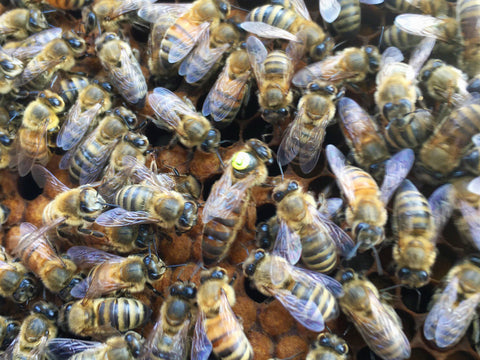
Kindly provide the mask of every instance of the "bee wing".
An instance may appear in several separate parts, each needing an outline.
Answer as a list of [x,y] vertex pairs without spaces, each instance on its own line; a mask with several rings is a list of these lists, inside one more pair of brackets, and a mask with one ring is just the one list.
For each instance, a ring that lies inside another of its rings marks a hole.
[[247,51],[251,66],[252,66],[259,87],[263,80],[264,68],[263,64],[268,54],[267,50],[262,42],[257,38],[253,36],[249,36],[247,40]]
[[414,162],[414,154],[413,150],[409,149],[404,149],[392,156],[385,164],[385,174],[381,188],[381,199],[384,204],[387,204],[398,186],[401,184],[408,174]]
[[117,227],[134,225],[138,224],[151,223],[157,222],[157,219],[151,217],[149,213],[145,211],[128,211],[122,208],[116,208],[110,210],[103,213],[98,216],[95,222],[101,226],[110,227]]
[[158,20],[165,16],[176,19],[184,14],[191,8],[192,4],[169,4],[163,3],[153,4],[148,2],[141,5],[137,13],[139,17],[146,21],[154,24],[158,22]]
[[450,219],[453,209],[453,188],[451,184],[446,184],[436,189],[431,195],[428,200],[429,205],[431,209],[434,220],[435,226],[435,232],[437,236],[442,230],[446,223]]
[[33,58],[37,54],[44,48],[47,43],[53,40],[61,37],[62,33],[62,29],[58,27],[54,27],[49,29],[33,34],[23,41],[16,48],[6,49],[4,50],[12,56],[22,61]]
[[331,277],[325,274],[310,270],[293,266],[291,274],[293,279],[297,281],[302,283],[307,284],[307,287],[314,287],[323,286],[336,297],[343,296],[343,290],[342,286],[338,281]]
[[371,5],[375,5],[380,4],[384,2],[384,0],[359,0],[359,2],[364,4]]
[[322,17],[327,23],[331,23],[337,19],[340,13],[341,7],[341,6],[338,0],[319,0],[319,7],[320,13]]
[[182,39],[172,37],[169,39],[172,43],[168,57],[168,62],[172,64],[176,63],[184,59],[193,48],[204,31],[208,29],[211,24],[207,22],[205,22],[189,28],[189,36]]
[[[187,319],[182,325],[179,331],[172,336],[168,335],[172,341],[172,349],[170,353],[173,357],[172,360],[179,360],[186,359],[186,352],[188,345],[188,333],[190,326],[190,320]],[[158,342],[158,340],[163,338],[164,334],[164,326],[162,323],[162,316],[159,316],[147,340],[140,358],[145,360],[152,359],[152,352],[158,351],[156,343]]]
[[355,198],[353,189],[353,185],[350,180],[348,176],[344,176],[344,171],[346,167],[346,160],[343,154],[333,145],[329,144],[326,148],[326,154],[328,162],[333,172],[337,179],[337,183],[342,192],[351,204]]
[[[152,109],[159,118],[166,122],[167,126],[176,130],[179,129],[181,120],[178,113],[185,114],[192,114],[193,110],[175,94],[166,88],[156,87],[153,92],[148,95],[148,101]],[[154,123],[158,126],[163,126],[157,122]]]
[[458,200],[457,202],[463,217],[467,224],[474,243],[477,248],[480,249],[480,210],[472,206],[467,202],[463,200]]
[[333,240],[341,254],[345,256],[351,252],[355,246],[354,242],[347,233],[340,228],[340,227],[330,220],[316,209],[313,205],[309,204],[309,210],[313,221],[316,226],[324,231],[329,234],[330,238]]
[[71,190],[58,179],[48,170],[44,167],[37,164],[32,167],[32,175],[35,181],[39,187],[43,188],[47,185],[53,188],[57,192],[59,193]]
[[124,0],[120,2],[119,1],[118,6],[114,7],[112,11],[108,15],[110,19],[114,19],[125,14],[133,11],[137,11],[142,5],[150,5],[157,0]]
[[[120,53],[120,66],[110,66],[110,74],[113,85],[120,89],[120,93],[124,96],[127,102],[134,104],[138,102],[138,97],[143,94],[147,95],[147,85],[139,64],[129,47],[122,45]],[[128,91],[133,88],[137,89],[135,92]]]
[[84,269],[89,269],[100,264],[108,262],[110,263],[115,262],[120,262],[126,260],[123,257],[116,255],[97,249],[89,247],[83,246],[74,246],[67,249],[67,254],[71,259],[79,268]]
[[204,328],[205,314],[201,311],[199,311],[195,327],[191,351],[191,360],[207,360],[212,351],[213,346],[211,342],[208,338]]
[[429,15],[413,14],[402,14],[395,17],[394,23],[399,29],[407,33],[418,36],[428,37],[447,42],[452,40],[446,37],[445,38],[445,33],[439,30],[443,25],[445,21],[444,19],[434,17]]
[[343,206],[343,200],[340,198],[330,198],[326,200],[326,207],[325,209],[321,211],[327,218],[331,218],[332,217],[340,211],[342,206]]
[[398,48],[394,47],[388,47],[382,54],[381,60],[380,63],[380,67],[382,67],[388,64],[397,62],[401,62],[405,59],[402,53]]
[[[246,87],[248,81],[250,77],[250,71],[249,71],[234,79],[230,79],[228,68],[228,64],[227,64],[207,96],[203,105],[202,112],[204,116],[212,115],[214,121],[220,122],[226,118],[235,106],[238,100],[242,100]],[[219,98],[216,94],[222,93],[227,95]],[[212,107],[218,109],[215,113],[212,113],[211,109]]]
[[[302,251],[302,246],[301,242],[300,237],[297,232],[290,228],[284,220],[280,218],[279,226],[275,243],[272,252],[274,254],[282,257],[288,261],[292,265],[296,264],[300,259]],[[273,260],[271,264],[274,264]]]
[[178,72],[181,76],[185,76],[186,82],[190,84],[194,83],[203,78],[230,46],[230,44],[224,44],[221,46],[213,48],[210,47],[210,36],[209,29],[208,29],[202,33],[197,46],[182,63]]
[[[290,0],[290,5],[295,12],[303,17],[303,18],[311,21],[312,20],[307,7],[304,1],[305,0]],[[321,0],[320,3],[322,2]]]
[[436,328],[442,316],[447,316],[451,308],[453,307],[457,297],[459,279],[455,276],[447,285],[435,302],[433,306],[429,312],[425,320],[423,331],[426,339],[431,341],[435,339]]
[[[89,159],[89,163],[84,163],[81,167],[83,171],[82,172],[79,177],[79,185],[91,184],[97,180],[101,173],[104,169],[107,162],[112,152],[119,140],[118,138],[116,141],[108,142],[97,149],[99,156],[95,157],[97,158],[92,157]],[[85,144],[88,144],[89,140],[89,136],[85,140]]]
[[[435,342],[438,347],[443,348],[451,346],[457,343],[466,332],[470,324],[476,313],[476,309],[480,301],[480,294],[476,293],[467,299],[460,302],[458,306],[454,306],[448,309],[443,309],[447,311],[440,314],[435,333]],[[452,329],[454,332],[452,335]]]
[[143,164],[138,161],[135,157],[128,155],[122,159],[122,163],[125,168],[125,173],[119,176],[123,176],[136,183],[146,182],[152,186],[157,187],[161,191],[165,192],[170,191],[175,188],[176,184],[173,178],[165,174],[155,174],[148,168]]
[[299,155],[300,163],[300,167],[302,171],[306,174],[310,173],[314,169],[317,164],[320,155],[322,150],[322,145],[324,140],[325,132],[326,127],[331,123],[328,118],[330,114],[326,114],[322,119],[316,120],[317,124],[316,125],[309,134],[310,136],[305,140],[307,140],[300,148]]
[[87,350],[92,350],[100,348],[106,346],[106,345],[100,342],[80,340],[76,339],[64,338],[53,338],[47,342],[46,353],[48,358],[52,360],[68,360],[72,356]]
[[297,36],[285,30],[275,26],[273,26],[263,22],[255,22],[247,21],[240,24],[240,27],[247,32],[251,33],[263,38],[270,39],[281,39],[291,41],[298,41]]
[[298,154],[301,148],[300,143],[300,138],[302,133],[303,125],[301,120],[304,115],[305,111],[304,107],[301,107],[298,111],[296,116],[292,123],[290,123],[286,130],[282,140],[279,147],[277,154],[277,160],[280,165],[285,165],[291,162]]
[[16,80],[15,85],[19,87],[23,86],[33,80],[39,76],[43,73],[48,71],[64,61],[63,58],[43,60],[39,60],[34,57],[25,67],[23,72]]
[[435,44],[436,40],[430,37],[425,38],[417,45],[412,54],[409,61],[409,64],[412,68],[416,77],[420,71],[424,64],[429,58]]
[[72,106],[67,115],[66,120],[61,129],[57,137],[56,142],[57,145],[65,150],[68,150],[74,147],[84,136],[92,122],[99,113],[102,107],[101,103],[96,104],[85,111],[81,112],[81,103],[77,100],[75,104]]
[[105,294],[128,288],[128,284],[118,282],[116,278],[103,276],[102,272],[110,266],[111,266],[112,262],[108,261],[93,268],[88,277],[84,279],[71,290],[71,295],[77,298],[92,299],[100,297]]
[[467,186],[467,190],[475,194],[480,195],[480,177],[477,177],[470,181],[469,185]]
[[[35,146],[31,146],[28,150],[28,154],[22,147],[19,141],[17,141],[17,149],[16,155],[17,159],[17,165],[18,171],[20,176],[26,176],[32,169],[38,156],[41,152],[47,145],[47,130],[48,122],[45,122],[39,132],[36,134],[38,138],[37,138]],[[32,132],[31,130],[25,129],[28,132]],[[42,162],[42,165],[46,165],[46,163]]]

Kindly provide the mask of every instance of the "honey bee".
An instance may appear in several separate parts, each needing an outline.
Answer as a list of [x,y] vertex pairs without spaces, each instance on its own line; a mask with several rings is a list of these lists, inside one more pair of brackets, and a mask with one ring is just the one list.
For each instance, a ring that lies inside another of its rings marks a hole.
[[38,290],[38,286],[36,280],[28,273],[26,268],[19,262],[14,261],[6,252],[4,248],[0,246],[0,296],[11,299],[15,302],[20,304],[27,303],[35,296]]
[[195,328],[195,333],[192,346],[191,359],[206,360],[212,352],[221,359],[244,360],[249,360],[253,359],[253,349],[243,330],[242,326],[236,317],[231,308],[235,303],[236,299],[234,290],[224,269],[220,267],[216,267],[202,272],[200,279],[201,284],[198,289],[197,296],[197,301],[199,309],[199,313]]
[[18,360],[41,360],[48,341],[56,337],[57,333],[57,327],[55,323],[58,312],[56,305],[42,301],[39,301],[34,305],[30,315],[25,318],[21,324],[19,333],[9,349],[7,349],[7,353],[11,353],[11,358]]
[[377,89],[374,95],[375,102],[385,120],[390,122],[403,117],[415,110],[415,105],[419,96],[420,92],[416,84],[416,77],[422,66],[429,56],[436,40],[429,38],[425,38],[417,47],[410,58],[409,64],[399,62],[399,50],[395,48],[388,48],[382,55],[381,66],[376,78]]
[[445,64],[444,62],[438,59],[430,59],[420,71],[419,76],[422,84],[426,90],[426,94],[436,101],[449,104],[458,102],[467,96],[467,76],[460,70],[450,65]]
[[111,108],[112,104],[110,90],[112,90],[109,86],[103,87],[99,84],[94,83],[87,86],[79,92],[78,98],[69,111],[57,137],[56,142],[57,146],[65,150],[69,150],[75,146],[84,136],[88,129],[95,125],[95,118]]
[[14,340],[18,334],[20,329],[21,323],[4,316],[0,316],[0,348],[3,349],[7,348]]
[[75,59],[84,55],[86,48],[85,40],[80,36],[71,31],[67,31],[63,33],[61,38],[56,38],[46,44],[39,53],[32,58],[25,66],[23,73],[19,77],[16,82],[16,86],[23,86],[27,84],[31,87],[37,89],[44,89],[52,80],[55,74],[59,70],[70,71],[75,64]]
[[435,192],[428,201],[409,180],[404,180],[397,191],[394,204],[392,229],[397,239],[393,249],[393,256],[397,269],[397,276],[403,284],[416,288],[426,285],[429,281],[430,274],[437,255],[436,246],[436,236],[450,216],[451,212],[451,206],[448,199],[448,193],[444,191]]
[[42,217],[43,223],[50,227],[52,223],[57,230],[57,234],[63,237],[68,237],[69,233],[67,228],[74,228],[78,233],[100,237],[104,235],[88,228],[105,208],[105,201],[91,185],[86,185],[71,189],[66,186],[44,167],[37,165],[32,169],[32,174],[37,184],[43,188],[47,183],[57,194],[54,199],[49,202],[44,208]]
[[445,348],[453,346],[458,343],[465,334],[471,322],[476,314],[476,309],[480,301],[480,291],[479,287],[480,281],[480,260],[476,255],[472,255],[460,263],[451,268],[444,280],[445,287],[441,292],[437,291],[432,300],[432,306],[425,320],[423,329],[423,333],[426,339],[434,342],[437,347],[441,348]]
[[339,313],[336,297],[342,294],[341,284],[326,275],[292,266],[287,260],[280,256],[266,253],[262,248],[250,254],[243,264],[244,275],[250,278],[258,291],[267,296],[274,296],[290,313],[296,320],[309,330],[317,332],[324,330],[325,322],[337,317]]
[[133,53],[129,43],[122,40],[116,34],[107,32],[98,37],[95,42],[95,49],[102,65],[108,74],[111,82],[121,96],[130,104],[138,108],[144,108],[147,92],[147,85],[139,64]]
[[0,47],[0,94],[8,94],[13,88],[15,79],[22,73],[23,69],[23,63],[19,60],[11,56]]
[[177,137],[181,144],[188,148],[199,147],[202,151],[209,152],[218,152],[220,138],[220,134],[205,117],[196,112],[195,106],[188,100],[184,101],[166,88],[155,88],[153,92],[148,95],[148,102],[157,116],[153,121],[156,126],[175,132]]
[[[267,38],[282,38],[289,40],[298,41],[297,35],[300,35],[305,41],[301,57],[305,51],[312,61],[319,61],[326,56],[332,51],[334,45],[333,41],[323,30],[320,26],[311,19],[309,12],[305,4],[302,0],[288,2],[288,6],[276,5],[265,5],[255,8],[247,15],[246,21],[240,25],[243,29],[260,37]],[[330,3],[338,3],[337,1],[331,1]]]
[[202,113],[205,117],[209,115],[221,126],[227,125],[233,121],[238,113],[242,105],[247,103],[249,98],[248,92],[250,88],[249,83],[251,72],[251,67],[248,55],[245,49],[240,48],[235,51],[227,58],[225,67],[207,96],[203,105]]
[[348,358],[349,347],[343,339],[333,334],[327,333],[321,333],[314,342],[311,346],[309,351],[306,357],[306,360],[347,360]]
[[45,165],[48,161],[50,157],[50,153],[48,146],[47,136],[58,131],[59,125],[59,119],[57,114],[63,111],[65,104],[60,96],[46,89],[45,91],[40,93],[36,100],[29,103],[24,112],[22,123],[17,136],[17,163],[20,176],[24,176],[28,174],[36,162]]
[[100,121],[96,128],[76,147],[72,149],[64,155],[59,165],[61,169],[69,169],[70,178],[76,183],[85,184],[91,183],[96,180],[103,170],[112,152],[117,144],[121,141],[122,137],[127,135],[129,130],[133,129],[137,123],[137,119],[134,113],[124,107],[117,107],[113,111],[106,114]]
[[21,236],[13,251],[14,254],[19,257],[24,265],[36,275],[40,278],[45,287],[49,290],[55,293],[59,293],[66,288],[74,285],[79,281],[74,277],[78,267],[69,259],[58,256],[51,244],[44,234],[59,222],[48,225],[38,229],[33,225],[29,223],[20,224]]
[[278,150],[277,157],[278,163],[283,166],[289,163],[297,156],[299,161],[301,170],[306,174],[310,173],[316,166],[321,152],[326,129],[334,120],[335,112],[335,105],[334,101],[338,98],[337,88],[331,84],[320,81],[315,81],[308,85],[308,91],[299,99],[297,114],[286,130]]
[[295,264],[301,256],[306,267],[313,270],[324,273],[332,271],[337,263],[337,254],[349,254],[354,247],[354,243],[349,236],[316,208],[316,201],[310,193],[304,193],[302,187],[295,181],[287,180],[275,187],[271,196],[277,204],[278,233],[273,251],[287,259],[291,264]]
[[374,46],[368,45],[360,48],[354,47],[350,47],[338,52],[334,55],[328,57],[321,61],[310,64],[303,68],[295,74],[292,81],[295,86],[305,88],[313,81],[318,79],[335,83],[358,83],[363,81],[368,74],[372,74],[378,71],[381,57],[378,48]]
[[97,247],[105,250],[112,251],[123,254],[129,254],[133,252],[146,251],[149,249],[153,248],[156,240],[155,231],[152,224],[139,224],[141,225],[136,225],[117,227],[101,227],[100,231],[106,235],[102,239],[96,238],[94,244]]
[[60,327],[64,330],[79,336],[88,336],[118,334],[118,331],[125,332],[139,327],[146,323],[150,318],[152,312],[150,308],[142,302],[136,299],[123,297],[109,297],[105,298],[100,298],[84,301],[80,300],[63,305],[59,312],[58,321]]
[[393,308],[388,304],[381,302],[379,293],[377,289],[371,282],[366,279],[361,278],[351,270],[346,270],[340,276],[343,287],[344,295],[338,299],[341,308],[344,313],[353,323],[371,350],[376,354],[383,359],[406,359],[410,357],[411,351],[410,344],[401,327],[401,321]]
[[268,122],[273,123],[277,123],[285,119],[289,115],[289,110],[293,105],[293,94],[290,87],[293,75],[295,63],[299,60],[301,46],[297,43],[290,42],[285,52],[280,50],[275,50],[269,53],[261,41],[257,37],[250,36],[247,40],[247,51],[254,74],[257,81],[258,89],[258,100],[263,118]]
[[38,9],[24,9],[18,8],[7,11],[0,15],[0,42],[3,42],[7,39],[12,39],[21,40],[27,38],[31,33],[35,33],[47,29],[49,25],[42,12]]
[[346,165],[346,160],[342,153],[333,145],[328,145],[326,149],[326,155],[330,166],[336,177],[337,183],[348,202],[346,210],[346,222],[352,230],[352,234],[356,241],[356,246],[361,250],[372,248],[382,242],[385,236],[384,227],[387,220],[387,212],[385,207],[395,190],[405,178],[413,164],[414,158],[413,150],[407,149],[402,150],[385,163],[385,175],[380,191],[374,179],[366,172],[356,167]]
[[144,337],[133,331],[129,331],[123,335],[113,336],[109,338],[104,342],[96,342],[65,338],[55,338],[48,341],[46,352],[48,359],[57,360],[71,359],[72,360],[94,360],[107,359],[130,360],[139,359],[144,343]]
[[[12,161],[12,153],[14,146],[13,146],[15,138],[9,134],[9,132],[4,129],[0,128],[0,169],[4,169],[10,166]],[[4,220],[4,216],[0,216],[0,225],[6,221],[6,217]]]
[[379,167],[383,162],[390,158],[390,154],[387,147],[385,140],[381,134],[376,123],[363,108],[350,98],[344,97],[338,101],[339,124],[347,144],[351,150],[356,163],[362,168],[370,172],[376,176],[380,170]]
[[147,342],[144,357],[150,359],[181,360],[185,360],[188,352],[188,334],[191,322],[195,313],[194,303],[195,305],[197,290],[195,284],[191,283],[175,282],[169,289],[169,295],[160,308],[160,312],[154,328]]
[[140,164],[144,165],[146,161],[146,154],[149,142],[147,137],[133,132],[128,132],[114,148],[111,154],[109,163],[105,170],[105,174],[111,173],[112,175],[126,170],[124,160],[127,156],[135,159]]
[[65,102],[66,108],[70,108],[76,102],[80,92],[90,84],[90,80],[83,74],[78,75],[72,75],[68,76],[60,77],[60,81],[52,83],[52,88],[56,87],[54,91],[58,93],[62,98]]
[[272,153],[267,145],[256,139],[249,139],[242,149],[234,154],[222,176],[213,186],[203,209],[202,218],[203,225],[202,252],[203,262],[207,265],[220,262],[227,254],[238,232],[243,225],[251,195],[251,188],[262,183],[266,180],[268,173],[266,165],[272,162]]

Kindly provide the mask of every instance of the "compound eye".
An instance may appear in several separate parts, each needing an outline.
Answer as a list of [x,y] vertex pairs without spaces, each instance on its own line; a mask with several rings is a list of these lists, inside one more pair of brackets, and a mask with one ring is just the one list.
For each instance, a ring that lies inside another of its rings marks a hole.
[[386,103],[383,108],[383,115],[386,117],[388,117],[388,113],[392,110],[394,106],[393,105],[390,101],[389,103]]
[[428,80],[431,75],[431,71],[429,70],[425,70],[422,74],[422,81],[424,81]]
[[325,87],[325,90],[330,94],[335,94],[336,90],[336,88],[334,86],[330,85],[329,85]]
[[282,108],[278,110],[278,113],[283,116],[287,116],[288,114],[288,109],[284,108]]
[[353,279],[354,278],[354,274],[353,270],[346,270],[341,276],[341,282],[344,283],[349,281]]
[[316,91],[320,90],[320,85],[317,83],[314,82],[308,85],[308,90],[311,91]]
[[254,257],[256,261],[257,259],[257,261],[263,258],[264,258],[265,254],[264,251],[260,250],[259,250],[255,253]]
[[331,338],[324,334],[321,334],[318,339],[319,344],[325,347],[329,347],[331,343],[330,339]]
[[417,274],[418,279],[422,282],[426,282],[427,281],[429,277],[427,272],[422,270],[423,271],[419,271]]
[[335,351],[339,354],[346,354],[348,351],[348,346],[344,344],[339,344],[335,347]]
[[398,276],[400,279],[404,279],[408,278],[411,274],[411,270],[408,268],[404,267],[398,270]]
[[287,189],[288,192],[292,192],[293,191],[298,190],[299,186],[297,182],[293,181],[289,183]]
[[359,223],[355,229],[355,233],[358,234],[360,232],[365,230],[369,228],[369,225],[365,223]]
[[248,277],[253,276],[254,272],[255,274],[256,265],[254,264],[249,264],[245,269],[245,275]]
[[317,57],[323,57],[326,51],[326,46],[323,42],[322,44],[317,45],[314,50],[314,55]]
[[274,194],[273,193],[273,198],[275,202],[279,202],[283,199],[285,195],[284,192],[279,191]]
[[61,101],[60,103],[59,99],[52,97],[53,98],[48,98],[48,102],[53,106],[55,107],[59,107],[61,105]]

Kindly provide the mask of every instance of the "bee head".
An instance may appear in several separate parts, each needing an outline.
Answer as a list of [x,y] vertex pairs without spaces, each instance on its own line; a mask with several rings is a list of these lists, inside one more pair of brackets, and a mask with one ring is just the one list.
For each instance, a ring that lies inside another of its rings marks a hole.
[[370,248],[383,241],[384,237],[384,231],[382,227],[377,226],[370,224],[361,222],[356,225],[354,229],[354,234],[357,243],[361,243],[360,249],[365,250]]
[[27,26],[27,30],[31,32],[38,32],[49,27],[48,23],[43,13],[38,9],[31,9],[29,13],[29,18]]
[[160,279],[165,272],[166,270],[165,264],[154,255],[148,255],[143,258],[143,262],[147,270],[148,278],[153,281]]
[[380,64],[380,62],[381,56],[377,47],[369,45],[365,47],[365,52],[367,56],[368,60],[368,65],[369,71],[370,73],[374,73],[378,71]]
[[32,312],[35,313],[44,315],[47,319],[51,320],[55,320],[57,318],[58,312],[58,308],[53,304],[42,301],[38,301],[40,302],[35,303],[32,309]]
[[412,269],[408,267],[401,267],[397,272],[397,276],[402,283],[413,288],[417,288],[422,286],[428,283],[429,279],[429,274],[424,270],[420,270]]
[[196,223],[197,219],[197,212],[198,210],[196,204],[193,202],[187,201],[184,205],[183,213],[182,214],[178,220],[177,225],[176,227],[178,231],[183,232],[190,230]]
[[177,282],[170,287],[169,292],[171,296],[179,296],[187,300],[191,300],[195,299],[197,291],[195,284],[191,283],[187,283]]
[[338,277],[340,282],[342,285],[351,281],[358,277],[356,273],[355,273],[353,269],[345,269],[344,271],[340,273]]
[[209,270],[202,272],[200,278],[200,283],[203,284],[209,280],[222,280],[228,282],[228,276],[224,268],[218,267],[216,267]]
[[33,277],[27,276],[20,282],[20,284],[17,289],[13,295],[13,299],[18,303],[25,303],[31,300],[37,293],[38,289],[38,285],[36,281]]
[[221,136],[220,133],[217,129],[212,128],[208,131],[206,136],[201,145],[201,150],[205,152],[214,152],[219,146]]
[[314,344],[316,345],[314,346],[320,346],[325,348],[329,348],[331,349],[340,355],[344,355],[348,353],[349,349],[348,346],[343,339],[337,338],[335,338],[330,335],[326,333],[322,333],[318,335],[317,340]]
[[285,197],[287,195],[298,190],[300,187],[297,181],[292,180],[287,183],[285,188],[285,184],[280,185],[279,187],[275,189],[272,195],[274,201],[278,203],[278,202],[282,201]]
[[244,274],[246,277],[250,277],[254,275],[258,264],[265,258],[265,250],[263,249],[259,249],[250,255],[248,259],[244,262],[243,266],[243,270]]
[[128,347],[132,356],[132,358],[136,359],[140,357],[141,352],[144,345],[144,338],[140,335],[137,333],[133,331],[128,331],[125,335],[124,339],[127,344]]

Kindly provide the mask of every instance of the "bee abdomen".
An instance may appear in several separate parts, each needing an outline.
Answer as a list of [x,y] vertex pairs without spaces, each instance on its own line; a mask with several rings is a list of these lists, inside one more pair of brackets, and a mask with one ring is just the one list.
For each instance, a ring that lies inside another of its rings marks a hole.
[[324,273],[327,273],[333,270],[337,262],[337,257],[336,248],[332,240],[324,238],[325,235],[314,232],[314,233],[304,237],[301,239],[302,243],[302,259],[306,266],[310,269]]
[[73,182],[79,183],[80,179],[87,173],[91,171],[97,166],[96,162],[98,161],[99,156],[103,155],[102,145],[97,142],[99,141],[94,141],[81,146],[75,153],[69,167],[69,173],[71,178]]
[[334,29],[339,33],[346,36],[352,35],[358,32],[360,27],[361,22],[360,13],[360,4],[358,0],[340,0],[341,8],[340,14],[333,24]]
[[207,266],[220,260],[223,256],[227,252],[231,242],[237,233],[233,228],[235,221],[222,219],[215,219],[206,224],[203,232],[202,247],[202,254],[204,262]]
[[168,57],[172,47],[174,44],[185,43],[190,43],[194,42],[194,39],[190,33],[189,29],[191,25],[188,19],[181,17],[167,30],[161,43],[160,50],[160,60],[162,61],[162,65],[166,68],[172,68],[172,63],[168,62]]
[[278,5],[264,5],[256,8],[251,12],[247,16],[246,21],[250,21],[263,22],[268,24],[288,31],[298,16],[292,11],[288,9]]
[[147,201],[153,197],[153,191],[147,187],[140,185],[130,185],[125,187],[117,193],[116,198],[116,204],[129,211],[141,211],[146,209],[146,205]]
[[314,288],[305,286],[305,285],[299,282],[296,282],[291,289],[291,293],[298,298],[306,301],[310,301],[317,305],[317,307],[323,316],[324,320],[327,321],[337,316],[338,314],[338,306],[336,300],[332,294],[328,290],[321,286],[316,287]]
[[208,337],[212,344],[213,350],[217,356],[223,360],[249,360],[253,359],[253,350],[239,323],[231,324],[231,329],[226,329],[222,316],[218,316],[208,319],[205,323],[205,329]]
[[394,25],[393,25],[384,31],[383,40],[388,48],[390,46],[394,46],[402,50],[406,50],[413,49],[422,39],[421,37],[410,34],[403,31],[399,29]]
[[120,331],[127,331],[139,327],[148,320],[151,310],[143,303],[135,299],[125,298],[109,298],[105,299],[98,299],[98,324],[100,327],[105,326],[110,326]]

